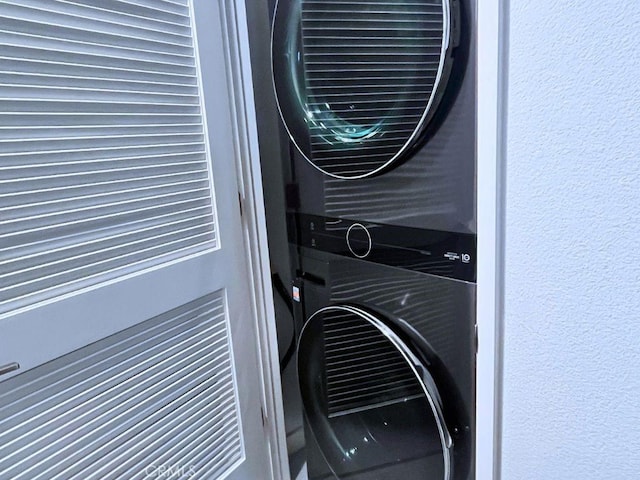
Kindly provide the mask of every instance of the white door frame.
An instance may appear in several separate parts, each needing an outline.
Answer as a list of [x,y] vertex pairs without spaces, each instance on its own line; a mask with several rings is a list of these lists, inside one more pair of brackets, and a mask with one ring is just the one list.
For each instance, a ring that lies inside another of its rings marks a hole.
[[238,153],[240,178],[241,203],[243,214],[246,248],[250,256],[249,263],[253,279],[255,296],[253,300],[258,322],[257,328],[263,379],[263,416],[271,457],[271,476],[274,480],[289,479],[289,472],[277,340],[269,257],[257,127],[249,46],[249,38],[245,0],[222,0],[227,16],[228,62],[231,67],[231,84],[234,88],[234,111]]
[[[503,205],[504,145],[505,53],[505,8],[503,0],[478,0],[478,116],[477,120],[478,202],[478,281],[477,320],[478,324],[476,474],[477,480],[500,479],[500,456],[502,325]],[[250,59],[245,0],[224,0],[228,17],[229,58],[234,79],[238,145],[242,176],[243,206],[246,237],[256,294],[253,300],[258,314],[258,328],[264,379],[264,410],[272,458],[272,475],[274,479],[288,479],[288,470],[276,335],[264,208]]]
[[477,361],[476,453],[476,479],[481,480],[500,479],[501,404],[503,303],[503,221],[504,129],[506,62],[506,35],[505,22],[506,2],[502,0],[477,0],[478,8],[478,75],[477,95],[478,101],[477,124],[477,183],[478,235],[477,256],[478,260],[477,295],[478,350]]

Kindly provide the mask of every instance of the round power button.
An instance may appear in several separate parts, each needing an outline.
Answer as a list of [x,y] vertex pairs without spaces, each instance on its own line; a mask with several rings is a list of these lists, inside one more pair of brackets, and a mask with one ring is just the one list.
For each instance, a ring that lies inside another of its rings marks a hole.
[[355,223],[350,226],[346,234],[346,243],[351,253],[358,258],[365,258],[370,254],[372,247],[372,241],[370,233],[366,227],[359,223]]

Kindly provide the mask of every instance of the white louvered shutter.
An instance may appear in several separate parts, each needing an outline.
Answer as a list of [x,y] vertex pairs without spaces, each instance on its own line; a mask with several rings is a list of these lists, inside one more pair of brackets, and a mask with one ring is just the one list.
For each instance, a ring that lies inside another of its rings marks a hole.
[[239,202],[239,130],[234,109],[242,100],[229,79],[236,74],[230,62],[232,12],[224,0],[0,0],[0,480],[123,480],[160,478],[229,479],[263,478],[270,468],[269,445],[265,440],[263,418],[264,373],[258,358],[257,319]]
[[217,245],[216,228],[192,26],[188,1],[134,0],[1,0],[0,5],[0,257],[0,313],[82,287],[165,262]]
[[237,403],[235,398],[224,299],[218,292],[200,299],[32,370],[26,374],[9,380],[0,393],[0,478],[16,480],[99,480],[119,478],[129,480],[159,477],[159,466],[169,466],[189,478],[189,473],[218,478],[242,457],[242,450]]

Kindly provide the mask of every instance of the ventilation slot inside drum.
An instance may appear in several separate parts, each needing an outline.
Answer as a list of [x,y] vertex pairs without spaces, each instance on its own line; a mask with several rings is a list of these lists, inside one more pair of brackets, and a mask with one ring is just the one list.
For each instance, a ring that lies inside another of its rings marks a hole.
[[329,416],[335,416],[394,402],[421,395],[421,390],[415,375],[402,355],[378,329],[365,321],[340,313],[333,312],[325,314],[324,332],[327,392],[327,404]]
[[309,138],[296,142],[306,156],[318,169],[341,178],[358,178],[375,173],[395,160],[411,145],[430,118],[437,103],[435,96],[442,81],[445,59],[449,45],[449,1],[436,0],[391,2],[379,0],[365,2],[324,0],[302,0],[300,17],[301,55],[302,72],[294,73],[304,85],[302,106]]

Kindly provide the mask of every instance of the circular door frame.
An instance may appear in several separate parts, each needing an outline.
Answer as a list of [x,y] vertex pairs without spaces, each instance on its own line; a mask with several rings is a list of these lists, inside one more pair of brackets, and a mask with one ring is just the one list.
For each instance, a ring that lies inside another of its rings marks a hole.
[[[316,317],[330,311],[340,311],[357,315],[374,327],[396,348],[412,370],[426,397],[436,422],[443,454],[444,470],[443,480],[452,480],[453,440],[447,427],[442,407],[442,401],[435,382],[424,363],[413,351],[387,323],[373,314],[357,306],[341,304],[324,307],[313,313],[305,323],[301,331],[298,343],[298,351],[306,329]],[[298,355],[297,365],[298,377],[300,378],[300,355]],[[337,476],[331,464],[326,461],[333,473]],[[315,435],[312,426],[311,431]],[[324,458],[324,452],[320,449]]]
[[[435,114],[439,102],[447,86],[441,84],[447,79],[451,61],[451,52],[454,47],[453,34],[454,12],[452,12],[452,4],[457,0],[442,0],[443,12],[443,31],[439,65],[431,94],[423,113],[411,136],[406,141],[402,147],[387,162],[371,171],[363,174],[351,176],[341,175],[325,171],[314,163],[304,152],[292,132],[281,106],[278,93],[278,88],[276,84],[275,57],[274,47],[278,14],[282,2],[303,0],[276,0],[271,30],[271,79],[277,107],[279,114],[288,136],[296,149],[310,165],[322,173],[331,177],[343,180],[355,180],[373,177],[386,170],[403,158],[405,154],[410,153],[425,131],[429,122]],[[299,113],[304,114],[303,108]]]

